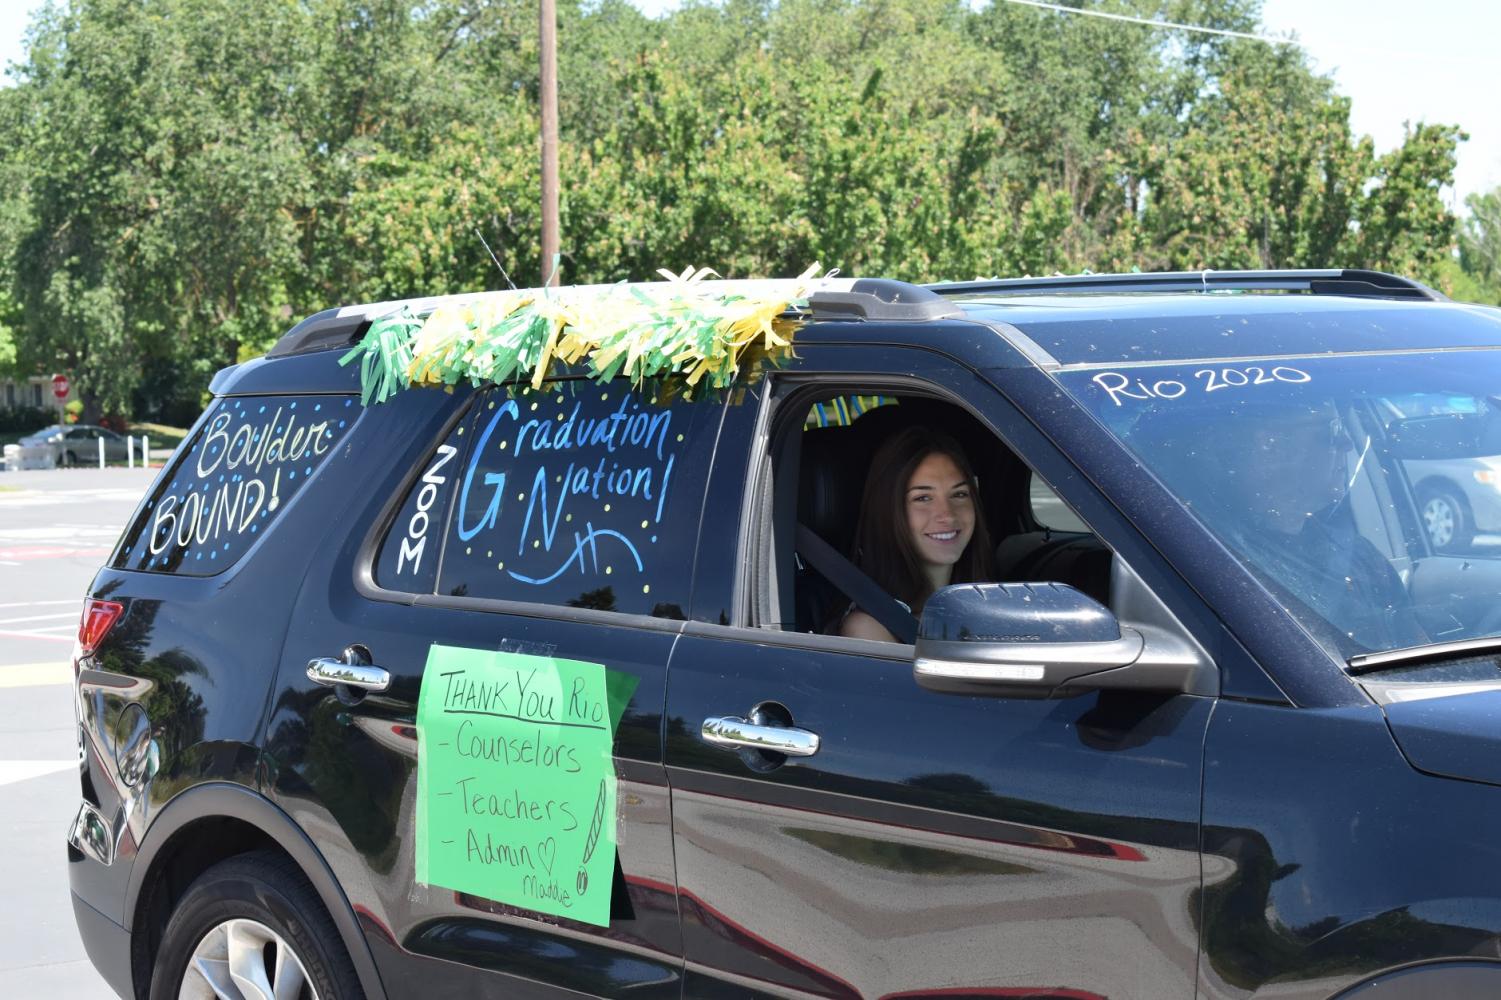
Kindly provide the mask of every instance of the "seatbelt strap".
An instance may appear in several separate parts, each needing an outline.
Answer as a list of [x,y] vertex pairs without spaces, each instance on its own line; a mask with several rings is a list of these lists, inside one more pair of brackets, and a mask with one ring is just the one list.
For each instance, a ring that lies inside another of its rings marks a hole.
[[917,633],[917,620],[905,606],[887,593],[872,579],[804,524],[798,523],[796,537],[796,551],[811,565],[858,606],[883,626],[902,643],[913,644]]

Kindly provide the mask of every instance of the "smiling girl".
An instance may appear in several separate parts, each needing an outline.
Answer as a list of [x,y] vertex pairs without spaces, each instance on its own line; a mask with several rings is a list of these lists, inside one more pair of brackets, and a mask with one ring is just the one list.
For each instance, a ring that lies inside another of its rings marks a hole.
[[[991,580],[991,543],[979,504],[974,474],[960,446],[952,438],[931,428],[919,426],[901,431],[883,444],[873,459],[863,495],[853,557],[856,564],[881,587],[919,616],[924,603],[936,590],[953,583]],[[865,611],[852,606],[837,626],[842,636],[895,642],[897,638]]]

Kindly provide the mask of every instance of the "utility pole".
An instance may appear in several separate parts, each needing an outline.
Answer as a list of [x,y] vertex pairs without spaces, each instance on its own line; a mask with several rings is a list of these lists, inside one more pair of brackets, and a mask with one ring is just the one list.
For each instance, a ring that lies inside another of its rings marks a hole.
[[540,79],[541,153],[542,285],[559,284],[559,279],[553,264],[559,252],[558,104],[557,93],[556,17],[554,0],[540,0]]

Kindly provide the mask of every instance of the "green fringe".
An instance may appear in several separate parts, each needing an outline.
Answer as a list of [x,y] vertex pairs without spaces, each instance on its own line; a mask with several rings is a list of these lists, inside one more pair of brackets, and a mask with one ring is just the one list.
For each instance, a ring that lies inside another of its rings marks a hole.
[[338,363],[343,367],[357,358],[361,359],[362,405],[369,406],[371,401],[384,402],[409,384],[408,371],[413,359],[412,343],[422,326],[420,319],[403,310],[401,314],[375,322],[362,342],[343,356]]
[[[628,287],[629,298],[621,303],[617,327],[590,316],[599,329],[590,329],[582,359],[591,376],[602,383],[623,375],[637,383],[665,376],[687,374],[703,367],[707,384],[723,389],[737,376],[737,361],[774,364],[786,347],[767,351],[759,338],[737,347],[728,341],[734,304],[751,301],[751,297],[729,293],[706,294],[690,288],[656,299],[636,287]],[[485,331],[472,321],[449,342],[441,356],[424,356],[418,364],[419,382],[453,385],[466,378],[474,387],[532,378],[556,326],[558,304],[539,291],[536,299],[506,315]],[[361,342],[340,358],[340,365],[361,361],[362,404],[382,403],[412,384],[414,345],[427,321],[404,307],[397,313],[375,321]],[[584,335],[566,324],[554,340],[553,358],[571,338]],[[788,340],[796,323],[777,321],[777,333]],[[753,305],[765,306],[768,300],[755,299]]]

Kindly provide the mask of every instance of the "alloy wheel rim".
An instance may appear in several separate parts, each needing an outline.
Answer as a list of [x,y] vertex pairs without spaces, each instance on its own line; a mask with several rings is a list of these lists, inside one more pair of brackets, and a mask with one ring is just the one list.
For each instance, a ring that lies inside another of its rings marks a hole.
[[1434,497],[1424,507],[1423,514],[1432,543],[1441,546],[1449,543],[1453,539],[1455,522],[1454,512],[1449,502],[1442,498]]
[[268,927],[254,920],[238,918],[222,922],[207,932],[195,948],[185,970],[177,1000],[319,1000],[319,996],[300,958],[287,942]]

